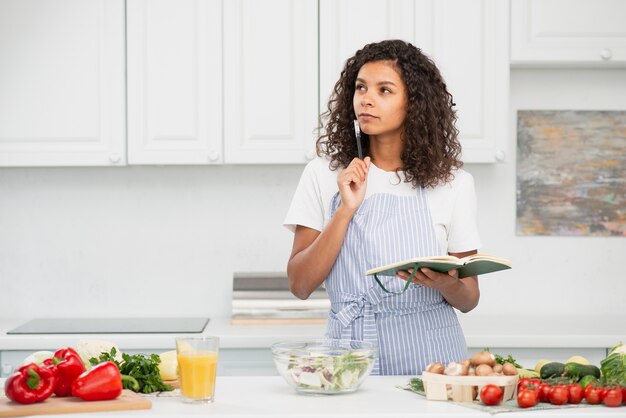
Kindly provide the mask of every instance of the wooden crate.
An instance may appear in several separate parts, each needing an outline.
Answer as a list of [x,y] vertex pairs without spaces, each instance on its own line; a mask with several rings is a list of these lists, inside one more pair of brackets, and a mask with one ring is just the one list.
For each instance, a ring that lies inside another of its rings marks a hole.
[[493,384],[501,387],[503,391],[503,401],[509,400],[514,398],[518,381],[518,376],[452,376],[423,372],[422,377],[427,400],[450,400],[458,402],[472,402],[480,391],[482,387],[488,384]]

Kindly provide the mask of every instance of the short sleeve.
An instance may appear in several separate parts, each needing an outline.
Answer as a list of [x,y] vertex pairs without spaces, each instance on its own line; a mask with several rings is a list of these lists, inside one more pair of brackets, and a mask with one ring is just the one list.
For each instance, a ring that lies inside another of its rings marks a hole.
[[448,252],[455,253],[476,250],[481,247],[481,242],[478,230],[477,219],[477,204],[473,177],[468,172],[463,172],[463,174],[458,180],[455,200],[451,215],[448,234]]
[[324,206],[322,201],[321,190],[314,164],[318,164],[317,160],[312,160],[305,168],[299,182],[283,224],[283,225],[294,233],[297,225],[305,226],[322,232],[324,224]]

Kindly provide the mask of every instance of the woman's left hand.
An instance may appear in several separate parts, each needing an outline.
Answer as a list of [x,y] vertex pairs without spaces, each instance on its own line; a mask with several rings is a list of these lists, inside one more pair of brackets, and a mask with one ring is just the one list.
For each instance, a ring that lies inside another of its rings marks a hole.
[[[441,290],[457,282],[458,278],[458,274],[457,270],[452,270],[445,273],[440,273],[424,267],[418,270],[413,277],[412,283],[421,285],[430,288]],[[414,269],[410,269],[407,271],[398,271],[396,276],[404,280],[408,280]]]

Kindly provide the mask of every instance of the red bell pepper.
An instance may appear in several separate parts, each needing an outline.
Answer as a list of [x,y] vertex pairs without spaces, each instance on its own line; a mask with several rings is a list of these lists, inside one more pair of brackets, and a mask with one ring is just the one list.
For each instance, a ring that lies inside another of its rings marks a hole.
[[79,354],[72,347],[67,347],[57,350],[54,354],[53,358],[45,360],[43,364],[54,372],[57,377],[57,383],[54,393],[60,397],[70,396],[73,382],[78,376],[86,370],[83,362]]
[[72,384],[72,395],[87,401],[107,400],[117,398],[122,392],[123,387],[121,374],[116,364],[110,361],[107,361],[96,365],[91,369],[81,374]]
[[5,381],[5,393],[8,398],[18,403],[27,404],[44,401],[51,396],[54,391],[56,381],[56,377],[52,371],[43,366],[39,366],[34,363],[30,363],[21,367]]

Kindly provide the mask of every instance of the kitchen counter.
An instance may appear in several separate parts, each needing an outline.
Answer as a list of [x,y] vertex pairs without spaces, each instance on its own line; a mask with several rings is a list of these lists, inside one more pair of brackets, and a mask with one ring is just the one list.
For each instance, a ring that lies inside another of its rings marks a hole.
[[[408,376],[370,376],[357,392],[351,394],[328,396],[299,395],[279,377],[218,377],[216,384],[216,400],[214,404],[198,405],[183,404],[177,397],[151,397],[154,406],[151,410],[99,413],[54,415],[54,417],[78,418],[83,417],[133,417],[148,416],[152,417],[209,416],[216,418],[249,417],[329,418],[333,417],[350,418],[394,418],[459,417],[463,418],[482,417],[492,417],[489,413],[441,401],[427,401],[424,397],[395,387],[408,383]],[[499,414],[502,418],[561,417],[598,417],[625,416],[626,407],[616,408],[609,408],[602,406],[567,408],[555,410],[527,411]]]
[[[591,316],[572,317],[508,316],[485,316],[470,314],[459,314],[459,319],[464,330],[468,346],[480,348],[486,347],[549,348],[572,347],[598,349],[610,348],[620,341],[626,341],[626,317],[599,318]],[[179,334],[80,334],[7,335],[6,332],[26,322],[30,318],[0,319],[0,350],[36,350],[51,349],[72,344],[81,339],[104,339],[115,343],[123,350],[139,350],[143,349],[166,350],[174,349],[174,339]],[[220,336],[220,348],[267,348],[273,343],[286,340],[319,338],[324,335],[325,325],[231,325],[228,318],[212,318],[202,334]]]

